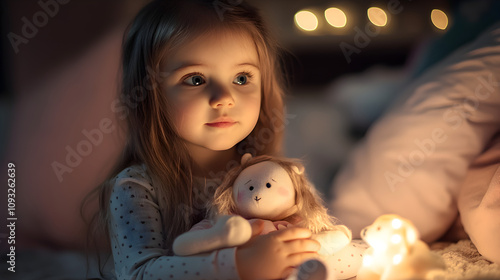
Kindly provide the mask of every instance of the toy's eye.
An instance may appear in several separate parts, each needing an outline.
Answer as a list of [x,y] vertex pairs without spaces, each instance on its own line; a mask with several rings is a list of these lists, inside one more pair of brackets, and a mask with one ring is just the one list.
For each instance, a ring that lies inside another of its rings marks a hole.
[[377,226],[377,231],[380,231],[381,229],[380,225],[378,228]]
[[249,189],[251,191],[253,191],[254,187],[252,186],[250,186]]
[[266,183],[266,187],[269,188],[271,188],[271,184],[270,183]]

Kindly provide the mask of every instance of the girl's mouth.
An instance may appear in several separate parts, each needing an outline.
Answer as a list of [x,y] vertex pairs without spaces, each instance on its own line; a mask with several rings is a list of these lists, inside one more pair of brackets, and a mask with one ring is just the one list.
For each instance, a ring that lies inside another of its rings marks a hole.
[[225,128],[230,127],[237,123],[237,122],[232,119],[232,118],[226,116],[222,116],[210,122],[205,124],[206,125],[211,127],[220,128]]
[[233,121],[220,121],[222,122],[218,122],[206,123],[205,125],[212,127],[219,128],[225,128],[233,126],[233,125],[237,123]]

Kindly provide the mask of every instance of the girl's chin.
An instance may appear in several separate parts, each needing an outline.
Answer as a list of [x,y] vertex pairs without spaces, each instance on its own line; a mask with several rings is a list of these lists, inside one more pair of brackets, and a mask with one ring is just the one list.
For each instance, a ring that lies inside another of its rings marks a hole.
[[233,149],[239,142],[231,141],[226,141],[228,140],[224,141],[214,141],[214,143],[207,143],[205,146],[206,148],[211,150],[214,151],[225,151]]
[[230,150],[234,148],[236,144],[232,145],[213,145],[207,146],[207,149],[217,152],[222,152]]
[[238,143],[233,143],[233,141],[229,142],[225,141],[215,141],[208,143],[207,142],[203,143],[199,143],[186,141],[187,145],[188,145],[188,149],[195,151],[203,151],[201,150],[216,152],[220,152],[227,151],[233,149],[236,145]]

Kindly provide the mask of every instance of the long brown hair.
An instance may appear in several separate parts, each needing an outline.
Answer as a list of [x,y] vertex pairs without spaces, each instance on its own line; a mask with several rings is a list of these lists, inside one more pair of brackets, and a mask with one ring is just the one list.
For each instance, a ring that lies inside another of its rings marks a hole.
[[343,226],[336,226],[338,221],[332,216],[328,214],[328,211],[314,186],[308,179],[304,171],[304,166],[296,159],[264,155],[252,158],[238,166],[230,170],[222,183],[215,193],[213,200],[208,207],[208,211],[210,219],[215,219],[221,215],[239,214],[233,196],[233,186],[235,181],[242,171],[250,166],[266,161],[272,162],[281,166],[287,173],[291,179],[296,194],[295,203],[296,209],[291,216],[284,218],[290,222],[298,221],[296,225],[310,229],[314,234],[323,231],[340,229],[345,232],[348,237],[351,233]]
[[99,210],[90,223],[88,237],[101,236],[107,238],[108,234],[109,208],[109,195],[114,183],[113,178],[126,167],[135,164],[145,164],[158,194],[160,208],[164,224],[171,226],[164,229],[167,248],[171,248],[174,238],[187,230],[196,222],[193,212],[193,194],[192,161],[182,140],[175,131],[168,111],[169,105],[160,87],[162,76],[160,65],[168,52],[201,34],[209,32],[218,32],[230,29],[245,32],[251,36],[257,49],[262,77],[261,90],[262,94],[261,109],[258,123],[249,136],[236,145],[239,154],[250,152],[255,155],[269,154],[274,155],[280,154],[284,127],[284,110],[283,106],[284,80],[279,47],[271,37],[256,9],[240,1],[189,0],[185,1],[163,0],[155,0],[144,7],[138,14],[125,33],[122,51],[122,83],[120,93],[120,102],[124,106],[120,116],[126,123],[126,145],[120,158],[108,179],[87,196],[82,205],[82,211],[94,196],[99,196]]

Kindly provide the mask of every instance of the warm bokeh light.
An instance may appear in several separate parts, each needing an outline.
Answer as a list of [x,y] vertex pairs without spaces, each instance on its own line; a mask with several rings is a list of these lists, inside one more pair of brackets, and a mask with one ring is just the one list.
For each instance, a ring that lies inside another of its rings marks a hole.
[[395,265],[399,265],[397,264],[401,263],[402,259],[402,255],[401,254],[397,254],[393,256],[393,264]]
[[327,21],[330,25],[334,27],[339,28],[345,27],[347,22],[347,18],[345,14],[341,9],[332,7],[325,10],[325,17]]
[[397,234],[395,234],[391,236],[391,242],[395,244],[397,244],[401,242],[402,240],[402,239],[401,235]]
[[447,28],[448,24],[448,18],[446,14],[441,10],[437,9],[433,9],[431,13],[431,19],[433,24],[439,29],[444,30]]
[[315,14],[309,11],[308,11],[303,10],[296,13],[294,19],[295,17],[295,22],[299,28],[300,28],[307,31],[311,31],[315,30],[318,26],[318,19]]
[[395,229],[399,229],[402,225],[402,221],[399,219],[396,218],[392,220],[392,227]]
[[379,26],[385,26],[387,24],[388,18],[386,12],[380,8],[376,7],[371,7],[367,10],[367,14],[369,19],[374,25]]
[[363,266],[368,267],[372,265],[373,261],[372,257],[369,255],[364,255],[363,258],[362,263],[363,261]]

